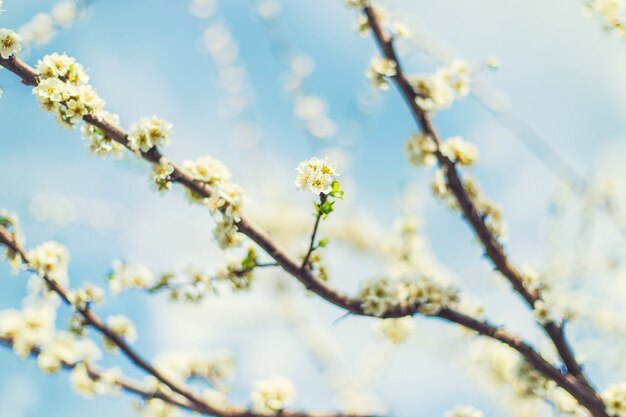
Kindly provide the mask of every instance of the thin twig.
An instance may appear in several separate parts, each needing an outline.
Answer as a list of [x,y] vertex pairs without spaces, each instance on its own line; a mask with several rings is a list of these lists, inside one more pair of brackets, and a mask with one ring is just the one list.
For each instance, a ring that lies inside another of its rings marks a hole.
[[316,215],[316,219],[314,225],[313,232],[312,232],[309,246],[308,250],[302,262],[301,269],[307,268],[310,257],[316,248],[315,243],[319,225],[323,215],[321,207],[326,201],[328,197],[326,194],[322,193],[320,195],[320,201]]

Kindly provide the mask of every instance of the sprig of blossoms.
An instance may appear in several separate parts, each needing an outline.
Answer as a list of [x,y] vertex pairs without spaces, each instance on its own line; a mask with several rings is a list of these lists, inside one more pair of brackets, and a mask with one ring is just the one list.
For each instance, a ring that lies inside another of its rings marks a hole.
[[478,158],[478,152],[475,146],[467,142],[459,136],[455,136],[444,141],[440,147],[441,153],[454,162],[465,166],[469,166],[474,164]]
[[186,194],[191,201],[206,205],[213,214],[221,213],[221,219],[217,222],[214,232],[214,237],[222,249],[238,245],[240,241],[236,224],[241,219],[241,209],[243,201],[243,191],[239,185],[231,181],[230,171],[219,161],[209,156],[205,156],[192,161],[184,161],[183,166],[184,170],[194,179],[203,183],[210,187],[210,197],[206,198],[188,189]]
[[252,409],[256,412],[266,415],[273,415],[278,413],[287,406],[291,404],[295,398],[295,390],[290,380],[283,377],[274,377],[269,379],[257,381],[254,385],[251,396],[252,398]]
[[68,279],[67,274],[67,269],[69,258],[69,253],[66,247],[50,240],[41,244],[29,251],[27,255],[30,267],[39,274],[59,283],[65,285]]
[[429,135],[425,134],[421,132],[417,132],[409,137],[406,144],[405,149],[411,163],[417,167],[434,165],[437,161],[436,153],[436,145],[433,138]]
[[374,316],[381,317],[388,311],[399,304],[402,300],[404,287],[401,282],[387,278],[382,278],[367,281],[363,283],[359,295],[361,302],[361,307],[365,313],[370,314]]
[[428,277],[423,277],[413,280],[408,280],[404,283],[406,287],[405,291],[409,300],[419,302],[419,312],[426,315],[433,315],[438,314],[443,308],[453,306],[459,301],[458,290],[451,286],[442,284]]
[[41,108],[54,114],[58,122],[62,127],[73,128],[88,115],[96,117],[101,113],[105,103],[97,94],[91,86],[87,84],[89,78],[83,68],[74,58],[55,53],[46,56],[37,63],[37,70],[40,80],[38,85],[33,88],[33,93],[40,103]]
[[154,285],[155,279],[152,273],[148,268],[141,264],[133,264],[115,260],[112,264],[112,269],[107,278],[109,286],[109,288],[114,295],[118,294],[127,289],[133,288],[144,289],[150,288]]
[[155,360],[155,366],[169,377],[177,381],[185,381],[191,378],[202,378],[214,385],[218,385],[233,376],[235,369],[235,362],[231,353],[227,351],[217,351],[206,353],[184,353],[176,352],[159,355]]
[[97,377],[89,373],[88,369],[86,364],[81,362],[75,365],[70,375],[70,381],[74,389],[77,393],[85,398],[90,399],[97,395],[114,395],[120,392],[120,388],[118,381],[121,376],[121,371],[117,368],[108,369],[99,373]]
[[431,75],[418,76],[410,78],[410,82],[417,95],[415,101],[417,105],[425,111],[429,112],[433,112],[450,107],[453,101],[457,98],[463,97],[469,94],[471,83],[471,72],[469,67],[466,62],[459,60],[455,60],[447,67],[441,68]]
[[[111,156],[115,158],[120,158],[125,147],[110,137],[100,128],[90,123],[84,123],[81,127],[81,133],[83,138],[89,141],[89,149],[94,155],[102,157],[107,156]],[[112,125],[119,125],[120,120],[118,115],[103,110],[94,116],[96,119]]]
[[373,57],[366,71],[366,76],[375,88],[382,90],[387,90],[389,87],[388,77],[392,77],[397,75],[397,64],[395,61],[381,57]]
[[137,122],[133,123],[130,127],[128,138],[128,144],[131,149],[137,152],[146,152],[156,146],[163,146],[171,143],[172,124],[155,116],[147,118],[142,118]]
[[336,168],[336,164],[327,161],[329,160],[313,157],[300,163],[296,169],[297,173],[295,184],[298,190],[308,190],[314,194],[318,195],[323,194],[330,194],[333,190],[333,184],[339,175]]
[[[5,210],[0,210],[0,226],[4,228],[9,234],[12,240],[21,245],[24,243],[24,239],[21,233],[17,216]],[[21,255],[16,251],[7,246],[6,245],[4,255],[13,272],[16,274],[23,268],[23,261]]]
[[[129,343],[134,343],[137,339],[137,333],[134,324],[126,317],[122,315],[117,315],[108,317],[106,322],[108,327],[113,333],[122,338]],[[103,343],[105,348],[110,351],[114,351],[118,348],[116,344],[105,336],[103,339]]]
[[22,40],[20,36],[15,32],[9,29],[4,28],[0,28],[0,56],[4,59],[8,59],[13,56],[19,53],[22,49]]

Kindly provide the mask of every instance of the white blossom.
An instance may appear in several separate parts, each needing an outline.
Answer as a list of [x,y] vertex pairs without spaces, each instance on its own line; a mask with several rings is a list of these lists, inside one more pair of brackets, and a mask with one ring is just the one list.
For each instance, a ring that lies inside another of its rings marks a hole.
[[307,189],[318,196],[320,193],[329,194],[332,190],[332,184],[339,175],[336,170],[335,164],[331,163],[324,159],[314,157],[300,163],[296,169],[297,173],[295,184],[299,190],[303,190]]
[[290,380],[283,377],[274,377],[269,379],[257,381],[254,385],[253,390],[251,395],[252,399],[252,409],[261,414],[272,415],[277,413],[292,403],[295,397],[295,390]]
[[3,59],[7,59],[13,56],[21,51],[22,47],[21,38],[18,34],[11,30],[3,28],[0,28],[0,55]]
[[166,121],[155,116],[147,118],[143,118],[131,125],[128,137],[128,141],[130,148],[136,151],[146,152],[155,146],[163,146],[169,144],[171,140],[172,125]]
[[130,264],[117,260],[112,262],[112,271],[108,277],[109,287],[113,294],[118,294],[127,289],[134,288],[145,289],[150,287],[154,284],[155,280],[154,276],[148,268],[141,264]]

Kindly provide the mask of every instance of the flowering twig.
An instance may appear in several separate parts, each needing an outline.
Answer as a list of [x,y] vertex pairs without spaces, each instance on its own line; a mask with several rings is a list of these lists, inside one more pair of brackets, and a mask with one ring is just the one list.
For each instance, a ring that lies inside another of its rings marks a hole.
[[[303,260],[301,267],[303,269],[307,267],[311,255],[316,248],[315,243],[318,230],[321,219],[322,219],[323,213],[321,209],[318,209],[316,213],[316,219],[314,225],[313,232],[312,232],[309,246],[308,250]],[[321,192],[320,197],[320,202],[319,206],[322,206],[326,201],[327,195]]]

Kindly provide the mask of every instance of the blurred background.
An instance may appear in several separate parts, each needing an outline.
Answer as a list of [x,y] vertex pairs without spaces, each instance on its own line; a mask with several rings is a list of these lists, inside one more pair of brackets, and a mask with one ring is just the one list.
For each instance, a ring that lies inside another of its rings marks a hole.
[[[429,195],[431,171],[409,166],[403,144],[416,128],[397,91],[374,92],[363,74],[376,49],[371,39],[359,37],[353,30],[354,13],[339,0],[293,1],[182,1],[92,0],[73,22],[40,30],[49,23],[37,13],[47,13],[57,4],[52,0],[5,0],[0,26],[24,30],[33,40],[21,56],[32,65],[45,54],[56,52],[72,55],[88,69],[93,85],[126,127],[138,118],[155,114],[174,124],[174,143],[165,151],[174,162],[209,154],[224,162],[248,194],[246,210],[276,235],[304,218],[312,222],[310,196],[294,190],[295,166],[305,158],[323,154],[337,161],[347,200],[337,203],[337,222],[357,216],[371,226],[373,239],[392,233],[398,216],[418,217],[425,242],[422,250],[436,258],[438,271],[486,306],[487,316],[542,346],[542,339],[519,300],[492,271],[466,224]],[[432,72],[446,57],[461,58],[479,67],[492,54],[501,59],[501,69],[481,72],[476,81],[483,98],[468,96],[433,118],[443,137],[459,135],[479,146],[480,162],[472,171],[489,199],[500,204],[510,236],[506,246],[515,262],[543,271],[559,271],[571,290],[585,290],[590,311],[618,315],[626,293],[626,278],[621,263],[626,245],[621,229],[626,120],[626,49],[623,40],[604,32],[600,20],[583,17],[579,1],[393,0],[381,2],[416,35],[398,44],[409,73]],[[471,346],[453,326],[431,319],[415,318],[415,335],[398,348],[372,336],[370,319],[350,317],[312,296],[279,272],[263,271],[249,293],[225,293],[196,305],[169,302],[166,297],[132,293],[109,299],[101,313],[129,315],[139,327],[138,348],[149,356],[168,350],[231,350],[238,368],[231,386],[233,400],[246,405],[253,380],[275,375],[291,377],[297,389],[297,407],[319,410],[334,409],[342,404],[337,385],[358,393],[373,407],[399,416],[439,414],[458,403],[473,404],[492,416],[510,414],[502,398],[471,364]],[[0,176],[0,207],[18,213],[29,245],[56,239],[71,250],[70,280],[76,286],[85,281],[104,284],[113,259],[141,262],[157,273],[195,266],[211,269],[225,262],[212,238],[210,216],[203,208],[187,204],[180,189],[162,196],[150,188],[148,165],[129,156],[119,160],[92,157],[76,131],[62,130],[12,74],[0,70]],[[132,400],[125,396],[87,401],[73,394],[65,373],[45,377],[33,361],[21,361],[10,350],[0,350],[0,417],[57,416],[132,416]],[[593,316],[568,328],[599,387],[624,378],[623,341],[615,331],[608,336],[592,329]],[[339,243],[325,250],[333,283],[353,293],[361,281],[386,273],[385,263]],[[14,279],[5,264],[0,264],[0,308],[18,307],[26,289],[26,273]],[[582,199],[563,185],[575,170],[588,187]],[[286,240],[290,254],[302,253],[308,243],[306,232]],[[484,106],[485,97],[506,116],[497,117]],[[106,356],[103,365],[125,364],[124,357]],[[612,216],[602,207],[605,196],[611,197]],[[142,377],[138,370],[123,366],[131,376]],[[278,296],[276,285],[289,288]]]

